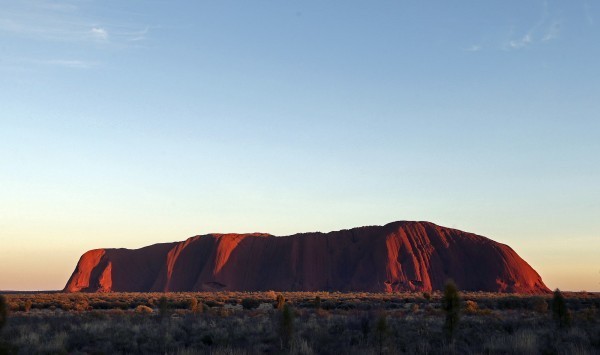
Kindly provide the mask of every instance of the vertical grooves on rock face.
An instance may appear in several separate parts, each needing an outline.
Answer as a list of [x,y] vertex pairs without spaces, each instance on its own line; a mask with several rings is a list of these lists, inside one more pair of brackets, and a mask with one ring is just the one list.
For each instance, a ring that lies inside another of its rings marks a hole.
[[218,276],[221,271],[228,261],[231,254],[244,237],[240,235],[233,235],[229,236],[221,236],[217,237],[217,250],[215,259],[215,263],[213,271],[213,275]]
[[112,263],[108,262],[101,275],[99,278],[99,287],[98,291],[101,292],[110,292],[112,289]]
[[81,257],[75,270],[69,280],[65,289],[66,291],[71,292],[86,291],[90,288],[95,288],[94,284],[90,286],[90,282],[93,282],[97,279],[93,273],[97,272],[98,267],[102,259],[105,254],[105,250],[101,249],[95,249],[87,252]]
[[83,255],[65,288],[68,292],[87,291],[185,291],[221,290],[332,291],[426,291],[443,288],[447,278],[453,278],[462,289],[469,290],[512,292],[544,292],[548,290],[537,273],[510,248],[480,236],[434,225],[426,222],[394,222],[384,226],[365,227],[326,233],[307,233],[286,237],[277,237],[261,234],[225,234],[198,236],[179,243],[159,244],[135,250],[118,249],[94,250]]
[[192,240],[188,240],[175,246],[172,250],[168,252],[167,257],[167,271],[166,280],[165,284],[163,288],[164,291],[171,291],[171,283],[173,275],[173,271],[175,266],[175,263],[179,260],[179,256],[185,248]]

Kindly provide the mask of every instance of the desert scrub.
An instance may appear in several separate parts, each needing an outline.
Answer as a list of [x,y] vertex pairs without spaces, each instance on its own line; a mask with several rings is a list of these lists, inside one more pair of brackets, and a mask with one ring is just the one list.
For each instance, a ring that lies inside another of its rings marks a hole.
[[[111,305],[127,302],[148,304],[148,298],[167,297],[172,311],[180,316],[160,323],[156,308],[153,314],[136,313],[133,307],[126,311],[97,310],[86,312],[40,309],[36,300],[33,312],[11,312],[9,320],[2,332],[2,339],[9,340],[23,354],[48,352],[85,353],[166,353],[173,354],[222,353],[227,349],[241,353],[281,353],[280,322],[283,312],[273,309],[273,300],[260,293],[235,293],[229,294],[187,293],[88,295],[90,303],[104,301]],[[311,352],[334,354],[376,354],[380,351],[377,330],[378,316],[385,314],[388,330],[382,349],[383,353],[434,354],[448,353],[450,348],[443,332],[444,316],[441,306],[441,294],[427,304],[435,308],[431,311],[411,312],[410,305],[419,303],[421,309],[426,308],[421,293],[408,294],[330,293],[289,292],[283,295],[295,304],[292,339],[285,353]],[[476,301],[483,310],[460,320],[460,329],[456,334],[452,350],[455,354],[542,353],[565,354],[569,353],[592,354],[600,353],[600,318],[592,314],[583,316],[586,308],[574,311],[579,295],[572,293],[563,293],[567,305],[574,313],[571,327],[557,334],[555,325],[550,315],[533,312],[530,306],[534,296],[524,295],[516,297],[530,308],[502,310],[495,308],[492,315],[484,315],[483,311],[494,308],[496,301],[515,295],[460,292],[461,299]],[[265,300],[265,309],[241,310],[233,312],[228,316],[220,317],[216,307],[199,317],[195,316],[182,302],[192,297],[226,304],[248,298]],[[43,302],[56,305],[59,300],[75,302],[81,299],[62,294],[53,294],[39,298]],[[335,306],[333,310],[318,312],[313,309],[316,295],[325,298]],[[17,306],[26,299],[35,299],[30,295],[6,295],[7,301]],[[595,300],[600,298],[600,294],[592,294],[581,306],[597,310]],[[402,306],[394,309],[387,308],[392,302]],[[345,309],[348,304],[354,305],[354,309]],[[363,309],[363,304],[369,304],[368,309]]]

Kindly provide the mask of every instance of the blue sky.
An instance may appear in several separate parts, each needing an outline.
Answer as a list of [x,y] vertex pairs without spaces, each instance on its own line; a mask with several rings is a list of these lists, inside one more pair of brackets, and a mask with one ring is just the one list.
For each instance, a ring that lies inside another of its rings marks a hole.
[[592,1],[403,2],[323,1],[0,1],[0,214],[0,289],[62,289],[81,252],[98,247],[137,247],[212,232],[268,232],[278,235],[317,230],[325,231],[404,220],[426,220],[480,234],[510,245],[536,269],[551,288],[600,290],[600,101],[600,4]]

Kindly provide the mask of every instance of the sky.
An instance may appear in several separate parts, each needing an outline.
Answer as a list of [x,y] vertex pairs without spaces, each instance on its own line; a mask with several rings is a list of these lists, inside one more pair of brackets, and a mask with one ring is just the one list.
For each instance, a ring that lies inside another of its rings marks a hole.
[[154,243],[176,241],[211,232],[266,232],[278,235],[385,224],[396,220],[422,220],[479,234],[509,245],[537,270],[551,289],[600,291],[600,3],[593,1],[232,1],[0,0],[0,285],[0,290],[62,290],[83,251],[106,247],[137,248]]

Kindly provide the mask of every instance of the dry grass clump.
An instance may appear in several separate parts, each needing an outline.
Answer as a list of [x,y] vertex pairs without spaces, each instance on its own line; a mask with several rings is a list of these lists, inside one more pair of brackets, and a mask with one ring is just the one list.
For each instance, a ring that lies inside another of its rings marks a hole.
[[150,314],[154,313],[154,310],[151,308],[147,306],[143,305],[140,305],[135,308],[135,313],[144,314]]

